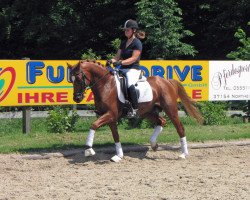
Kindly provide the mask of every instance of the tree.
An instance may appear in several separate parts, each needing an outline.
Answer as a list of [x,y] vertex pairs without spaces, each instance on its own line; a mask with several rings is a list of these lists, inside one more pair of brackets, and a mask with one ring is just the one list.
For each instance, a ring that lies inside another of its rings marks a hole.
[[185,30],[181,20],[182,12],[175,0],[157,0],[153,1],[149,0],[141,0],[136,4],[138,9],[138,20],[141,25],[143,25],[147,35],[147,39],[146,43],[149,47],[148,49],[149,57],[155,59],[155,58],[172,59],[176,59],[181,57],[190,55],[193,56],[195,55],[196,51],[194,47],[182,41],[186,36],[192,36],[193,34],[190,30]]
[[0,0],[0,58],[5,59],[19,59],[23,57],[29,57],[32,59],[80,59],[81,55],[91,49],[97,54],[105,58],[107,54],[114,50],[110,42],[124,34],[119,28],[127,19],[135,17],[134,4],[136,0],[123,0],[119,1],[111,0],[54,0],[46,1],[38,0],[34,1],[24,0]]
[[[25,0],[19,1],[17,0],[7,1],[0,11],[8,23],[9,31],[7,36],[4,40],[4,46],[0,49],[1,57],[14,59],[24,57],[30,57],[33,59],[49,59],[58,57],[59,59],[62,54],[66,55],[66,51],[68,52],[67,46],[70,47],[71,38],[76,38],[74,32],[75,32],[74,25],[79,21],[78,16],[73,14],[71,4],[61,0],[41,1],[29,1]],[[67,26],[67,33],[65,30]]]
[[249,0],[226,0],[205,0],[201,1],[193,0],[185,1],[187,0],[179,0],[179,5],[183,11],[183,21],[186,27],[194,33],[194,37],[190,37],[185,41],[192,45],[196,48],[199,53],[196,55],[196,59],[216,60],[218,59],[220,60],[225,59],[227,54],[234,49],[239,45],[238,41],[234,40],[235,28],[240,27],[245,28],[250,16],[249,12],[250,8]]
[[[250,60],[250,37],[247,37],[247,36],[244,30],[240,28],[238,28],[238,29],[234,36],[238,39],[242,46],[238,47],[237,50],[233,51],[228,54],[227,55],[228,58],[236,60]],[[248,118],[248,121],[250,121],[250,102],[249,100],[247,101],[240,101],[232,102],[232,105],[237,105],[238,107],[239,108],[243,110]],[[248,22],[249,27],[250,26],[250,22]]]
[[[228,58],[236,60],[250,60],[250,37],[247,37],[247,36],[244,30],[240,28],[238,28],[238,29],[234,36],[238,39],[242,46],[240,46],[236,49],[238,50],[233,51],[228,54],[227,55]],[[249,27],[250,26],[250,22],[248,22]]]

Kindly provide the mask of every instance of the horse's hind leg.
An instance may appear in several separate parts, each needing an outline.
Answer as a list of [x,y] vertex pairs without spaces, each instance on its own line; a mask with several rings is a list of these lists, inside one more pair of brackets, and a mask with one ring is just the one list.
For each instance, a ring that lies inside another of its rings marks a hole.
[[157,139],[159,134],[162,132],[163,128],[164,125],[165,127],[166,121],[166,120],[158,114],[154,113],[149,113],[145,115],[144,116],[144,117],[153,122],[156,124],[154,131],[150,138],[150,143],[151,147],[155,152],[158,148]]
[[183,126],[178,115],[178,109],[176,103],[175,105],[169,106],[167,106],[164,110],[167,115],[170,119],[174,125],[180,138],[181,150],[182,154],[178,157],[182,158],[185,158],[188,154],[187,142],[186,140],[185,131]]

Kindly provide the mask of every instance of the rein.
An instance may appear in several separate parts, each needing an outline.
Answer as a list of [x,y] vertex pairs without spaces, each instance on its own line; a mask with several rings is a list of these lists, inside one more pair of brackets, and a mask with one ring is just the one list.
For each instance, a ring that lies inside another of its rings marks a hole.
[[82,74],[83,81],[82,79],[82,81],[84,85],[84,89],[89,90],[90,89],[103,79],[110,73],[109,71],[103,76],[93,83],[92,84],[88,85],[85,84],[85,79],[86,79],[91,83],[91,81],[82,70],[82,68],[80,73]]

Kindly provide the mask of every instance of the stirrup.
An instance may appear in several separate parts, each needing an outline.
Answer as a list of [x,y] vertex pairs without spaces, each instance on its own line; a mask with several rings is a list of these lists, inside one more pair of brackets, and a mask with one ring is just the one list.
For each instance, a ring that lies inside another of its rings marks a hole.
[[138,109],[134,109],[132,108],[127,114],[127,118],[137,118],[138,116],[138,112],[137,114]]

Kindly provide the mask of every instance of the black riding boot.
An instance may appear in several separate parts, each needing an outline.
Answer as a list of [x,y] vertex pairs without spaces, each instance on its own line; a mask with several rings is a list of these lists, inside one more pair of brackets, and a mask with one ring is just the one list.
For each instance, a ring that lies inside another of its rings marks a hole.
[[134,85],[131,85],[128,89],[129,98],[130,98],[132,106],[131,111],[128,112],[127,116],[128,118],[132,118],[137,117],[138,105],[138,95],[137,93]]

